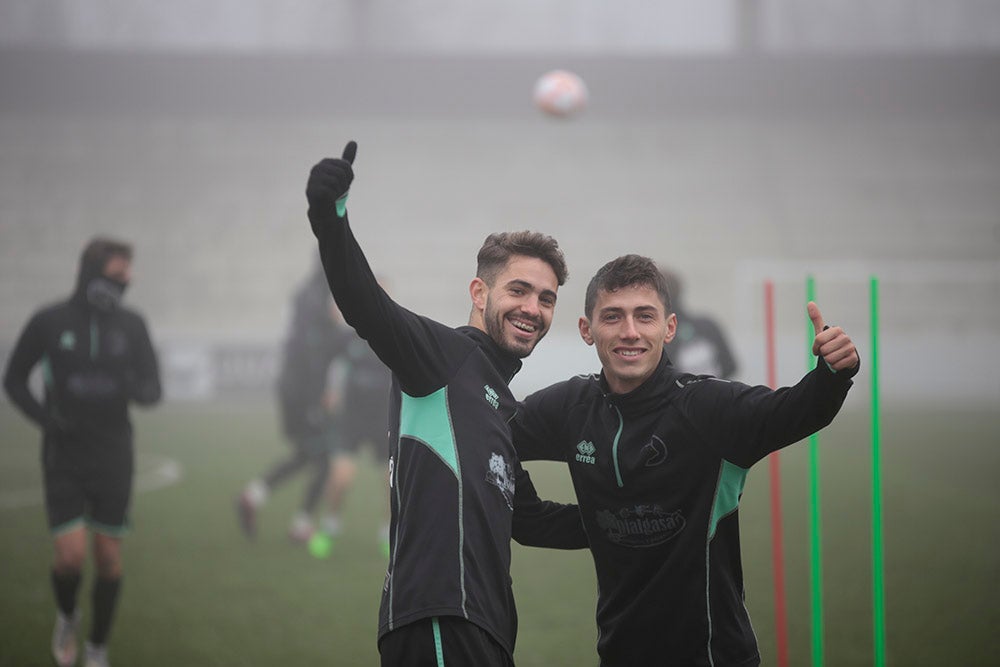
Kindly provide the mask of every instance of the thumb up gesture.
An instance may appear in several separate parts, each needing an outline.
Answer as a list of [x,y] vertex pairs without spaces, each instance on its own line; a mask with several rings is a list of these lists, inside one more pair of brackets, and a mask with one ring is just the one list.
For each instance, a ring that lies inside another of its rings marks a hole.
[[848,335],[839,327],[830,327],[825,324],[823,317],[818,307],[814,302],[810,301],[807,305],[808,314],[814,327],[815,335],[812,350],[813,354],[821,356],[833,372],[855,368],[860,362],[856,348]]

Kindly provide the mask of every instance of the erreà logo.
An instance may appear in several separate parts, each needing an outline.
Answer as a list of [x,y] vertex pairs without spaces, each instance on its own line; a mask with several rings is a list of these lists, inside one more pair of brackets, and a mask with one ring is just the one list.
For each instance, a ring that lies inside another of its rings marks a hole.
[[499,409],[499,396],[497,392],[491,387],[487,384],[488,385],[484,385],[485,397],[486,401],[495,409]]
[[64,350],[73,350],[75,346],[75,333],[71,330],[66,330],[62,332],[59,341],[59,347]]
[[581,441],[577,446],[576,461],[583,463],[592,464],[596,464],[596,459],[594,456],[596,449],[595,445],[589,441]]

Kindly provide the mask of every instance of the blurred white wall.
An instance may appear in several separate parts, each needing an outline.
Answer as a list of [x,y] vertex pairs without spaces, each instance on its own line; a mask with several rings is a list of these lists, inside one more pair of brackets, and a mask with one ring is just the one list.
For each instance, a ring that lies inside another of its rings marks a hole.
[[875,3],[858,0],[503,0],[289,0],[279,3],[266,0],[176,0],[168,3],[149,0],[3,0],[0,4],[0,47],[51,47],[84,49],[197,52],[239,51],[331,53],[361,50],[413,53],[528,53],[703,54],[752,49],[767,52],[941,52],[995,50],[1000,46],[1000,5],[993,0],[885,0]]
[[[886,2],[872,8],[833,2],[660,3],[532,2],[488,3],[288,3],[0,2],[0,303],[0,357],[35,307],[69,293],[81,245],[95,233],[118,234],[137,243],[136,278],[128,300],[146,314],[165,357],[196,394],[212,394],[197,370],[224,347],[235,376],[273,372],[273,357],[239,357],[240,350],[276,350],[287,326],[288,299],[316,255],[305,219],[304,183],[311,164],[355,138],[360,146],[350,209],[356,234],[403,304],[454,325],[465,323],[475,254],[485,235],[498,229],[535,228],[558,237],[572,269],[551,333],[517,383],[521,391],[597,366],[575,331],[587,280],[602,263],[626,251],[646,253],[684,273],[690,307],[720,319],[740,356],[742,380],[764,382],[760,289],[765,278],[778,280],[782,382],[791,382],[804,368],[803,279],[815,271],[824,311],[854,334],[868,360],[867,276],[884,278],[883,387],[891,400],[1000,403],[1000,360],[990,352],[1000,341],[1000,64],[997,3]],[[537,75],[556,66],[574,68],[590,85],[591,105],[577,117],[557,121],[532,108],[531,89]]]

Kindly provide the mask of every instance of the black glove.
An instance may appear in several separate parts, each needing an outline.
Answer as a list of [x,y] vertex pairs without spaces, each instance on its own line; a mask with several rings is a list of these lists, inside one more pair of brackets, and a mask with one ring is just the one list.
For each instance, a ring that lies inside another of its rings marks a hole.
[[309,205],[308,218],[315,224],[332,220],[334,213],[337,218],[343,218],[346,213],[346,200],[353,177],[352,165],[357,151],[356,141],[349,141],[345,147],[341,158],[324,158],[312,168],[307,184],[306,194]]

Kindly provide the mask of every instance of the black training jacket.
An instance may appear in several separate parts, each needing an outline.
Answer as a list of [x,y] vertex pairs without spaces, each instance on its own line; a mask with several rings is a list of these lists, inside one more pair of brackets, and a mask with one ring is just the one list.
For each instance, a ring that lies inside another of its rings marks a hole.
[[[88,304],[81,285],[70,299],[41,309],[32,316],[22,331],[8,362],[4,377],[4,386],[13,403],[48,436],[63,440],[99,442],[103,439],[128,437],[132,434],[127,405],[131,400],[147,406],[160,400],[161,390],[157,360],[143,318],[134,312],[121,306],[110,312],[99,311]],[[41,402],[30,390],[29,378],[33,368],[41,362],[44,385],[44,398]]]
[[842,405],[856,371],[832,373],[823,362],[794,386],[777,390],[678,372],[664,355],[653,376],[629,394],[610,395],[602,375],[579,376],[529,395],[519,410],[515,426],[515,445],[522,460],[560,460],[568,463],[595,564],[599,589],[597,611],[601,665],[608,667],[672,665],[712,666],[759,665],[757,642],[745,607],[737,509],[748,468],[768,454],[805,437],[830,423]]
[[507,385],[521,365],[520,360],[500,349],[486,333],[472,327],[451,328],[398,306],[379,286],[345,219],[312,222],[330,287],[345,319],[393,372],[393,387],[389,418],[391,551],[379,615],[379,636],[422,618],[445,615],[465,618],[487,631],[512,655],[517,622],[509,572],[511,535],[523,544],[561,548],[584,548],[587,543],[576,507],[539,501],[512,448],[510,423],[517,405]]

